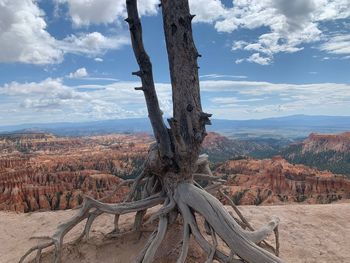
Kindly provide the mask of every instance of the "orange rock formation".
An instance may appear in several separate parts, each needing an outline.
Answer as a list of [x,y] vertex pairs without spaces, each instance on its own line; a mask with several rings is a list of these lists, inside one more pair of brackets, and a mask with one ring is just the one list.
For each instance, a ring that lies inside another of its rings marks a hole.
[[303,165],[292,165],[278,155],[271,159],[257,160],[248,158],[239,160],[231,160],[224,163],[216,169],[217,173],[223,175],[227,175],[227,190],[234,201],[238,204],[246,204],[253,205],[289,202],[326,203],[350,198],[350,180],[343,176],[335,175],[330,172],[324,171],[319,171]]
[[[115,135],[74,138],[57,138],[53,135],[39,134],[32,135],[7,136],[0,138],[0,210],[9,210],[23,212],[27,212],[39,210],[52,210],[73,208],[81,204],[84,194],[98,199],[107,195],[123,180],[119,177],[135,177],[145,157],[152,139],[146,135]],[[123,186],[110,201],[119,202],[126,193],[127,188]]]

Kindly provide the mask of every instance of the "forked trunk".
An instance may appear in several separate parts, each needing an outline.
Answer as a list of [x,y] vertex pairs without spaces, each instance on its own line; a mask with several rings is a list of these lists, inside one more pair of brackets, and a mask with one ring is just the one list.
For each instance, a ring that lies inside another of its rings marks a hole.
[[[158,248],[162,241],[168,228],[176,219],[180,212],[183,219],[184,227],[182,248],[177,263],[184,263],[187,257],[190,234],[194,237],[203,250],[208,253],[208,262],[212,262],[214,258],[221,262],[242,262],[259,263],[282,262],[282,260],[258,246],[261,241],[277,227],[279,220],[275,219],[259,230],[253,231],[247,231],[241,228],[239,224],[252,227],[242,220],[237,222],[225,209],[217,199],[202,189],[196,180],[220,181],[220,178],[213,177],[209,167],[207,154],[199,156],[200,148],[206,134],[205,125],[210,123],[211,115],[203,112],[201,104],[197,60],[199,56],[193,40],[191,22],[194,16],[190,14],[188,0],[161,0],[165,35],[169,64],[172,89],[173,113],[173,118],[168,119],[170,129],[165,125],[159,105],[153,79],[152,66],[150,59],[144,48],[142,37],[142,28],[137,8],[137,0],[126,0],[128,17],[126,21],[129,25],[133,50],[140,69],[132,74],[141,77],[142,87],[135,88],[144,92],[149,116],[156,141],[151,147],[142,173],[134,180],[124,181],[123,185],[132,184],[130,192],[122,204],[108,204],[86,197],[78,214],[69,221],[60,225],[52,237],[45,237],[47,242],[32,248],[21,258],[20,262],[24,261],[28,255],[34,251],[38,251],[36,260],[40,261],[42,250],[50,246],[55,246],[54,263],[60,263],[63,238],[75,225],[87,218],[84,230],[79,240],[84,237],[88,238],[90,229],[95,219],[104,213],[116,214],[114,235],[120,231],[118,225],[119,215],[127,213],[136,212],[135,231],[140,231],[143,225],[157,218],[159,219],[158,227],[150,236],[149,240],[135,261],[145,263],[153,262]],[[196,213],[204,218],[206,231],[212,236],[212,243],[203,237],[196,220]],[[163,207],[144,223],[143,218],[148,208],[153,207],[163,202]],[[217,248],[218,242],[217,236],[225,242],[232,254],[227,255]],[[212,184],[206,189],[217,189],[218,185]],[[141,194],[136,193],[141,188]]]
[[149,115],[157,142],[160,160],[153,163],[161,164],[161,167],[150,169],[162,171],[162,176],[174,179],[174,174],[177,174],[177,181],[190,179],[196,168],[196,162],[198,158],[202,141],[206,135],[205,125],[210,123],[209,117],[212,115],[202,112],[201,105],[197,59],[199,55],[195,46],[192,35],[192,26],[191,22],[194,16],[190,14],[188,1],[184,0],[171,1],[165,0],[161,1],[163,12],[164,30],[167,49],[170,73],[172,89],[173,113],[173,117],[168,120],[171,129],[166,132],[154,87],[151,62],[143,46],[142,39],[142,29],[137,10],[137,2],[134,0],[127,0],[128,17],[126,20],[129,24],[131,34],[132,44],[136,58],[140,68],[136,75],[140,76],[143,87],[139,89],[144,92],[146,99]]

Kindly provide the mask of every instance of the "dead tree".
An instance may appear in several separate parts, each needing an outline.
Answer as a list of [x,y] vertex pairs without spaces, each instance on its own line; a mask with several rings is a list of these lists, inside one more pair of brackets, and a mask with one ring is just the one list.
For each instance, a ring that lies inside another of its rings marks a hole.
[[[20,263],[31,253],[37,249],[37,258],[39,262],[42,249],[54,245],[54,263],[60,262],[63,237],[75,226],[80,222],[86,219],[86,225],[81,237],[88,237],[89,231],[94,220],[103,213],[116,214],[115,228],[118,232],[118,220],[120,215],[136,211],[135,229],[140,229],[147,209],[163,203],[163,207],[148,220],[159,219],[158,228],[151,234],[148,242],[135,261],[144,263],[153,262],[155,254],[165,235],[169,226],[173,223],[180,213],[183,220],[183,241],[178,263],[185,262],[189,246],[189,239],[191,234],[199,245],[208,255],[207,263],[215,259],[221,262],[248,262],[253,263],[276,262],[282,262],[281,259],[257,245],[267,237],[278,225],[279,220],[275,219],[259,230],[249,231],[242,228],[226,210],[217,199],[198,185],[195,180],[214,179],[210,171],[203,174],[208,168],[208,160],[206,155],[199,155],[202,142],[206,135],[205,126],[210,123],[211,114],[203,112],[201,104],[197,60],[200,56],[194,44],[191,25],[194,15],[190,14],[188,0],[161,0],[161,4],[172,89],[173,117],[168,119],[169,127],[164,123],[162,113],[160,109],[154,84],[151,61],[144,48],[142,36],[142,29],[137,7],[137,0],[126,0],[127,12],[128,16],[125,20],[129,26],[133,50],[140,69],[132,74],[140,77],[143,86],[135,89],[142,91],[145,97],[148,111],[148,115],[151,122],[156,142],[150,149],[142,174],[132,181],[124,182],[131,185],[129,194],[123,203],[117,204],[109,204],[86,197],[78,214],[69,221],[58,226],[56,233],[45,242],[32,248],[21,258]],[[210,243],[203,235],[196,219],[196,215],[202,216],[205,220],[205,227],[213,239]],[[229,256],[217,248],[217,238],[221,238],[231,251]],[[142,189],[141,194],[136,195],[138,189]]]

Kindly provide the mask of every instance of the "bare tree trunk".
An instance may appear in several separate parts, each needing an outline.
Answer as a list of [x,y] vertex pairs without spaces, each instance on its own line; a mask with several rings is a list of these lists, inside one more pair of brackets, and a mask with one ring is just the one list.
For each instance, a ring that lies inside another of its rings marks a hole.
[[212,115],[203,113],[201,104],[199,82],[197,59],[199,56],[193,40],[191,22],[194,16],[190,15],[188,1],[179,0],[175,1],[167,0],[162,0],[163,18],[164,29],[169,65],[172,89],[173,112],[174,116],[169,122],[174,139],[174,159],[178,166],[178,173],[186,177],[194,173],[195,164],[199,154],[201,143],[206,135],[205,128],[205,124],[210,124],[209,117]]
[[[201,104],[197,60],[199,56],[193,40],[191,22],[194,16],[190,14],[188,0],[161,0],[165,37],[167,49],[172,87],[173,117],[168,120],[170,129],[164,123],[158,101],[153,78],[151,61],[144,48],[142,37],[142,28],[137,8],[137,0],[126,0],[128,17],[125,19],[129,26],[133,50],[140,69],[132,74],[141,77],[142,87],[136,89],[144,92],[148,113],[156,140],[155,144],[150,147],[149,153],[144,165],[144,171],[134,180],[125,184],[132,183],[130,193],[122,204],[106,204],[90,198],[86,198],[81,209],[77,215],[69,221],[59,226],[55,234],[46,243],[33,247],[21,258],[21,263],[32,251],[37,250],[37,259],[40,260],[41,250],[50,246],[55,246],[54,263],[60,262],[63,236],[82,220],[88,219],[82,237],[88,238],[91,226],[96,218],[104,213],[116,214],[116,230],[119,215],[132,212],[137,212],[135,228],[138,232],[143,224],[143,217],[148,209],[163,202],[163,207],[151,217],[145,224],[157,218],[159,219],[158,229],[154,231],[145,247],[135,261],[146,263],[153,262],[156,252],[164,237],[170,224],[181,214],[184,224],[183,243],[178,262],[185,262],[188,252],[189,238],[192,234],[200,246],[208,255],[207,263],[216,259],[220,262],[244,262],[257,263],[282,262],[282,260],[257,245],[277,228],[279,220],[275,219],[259,230],[249,231],[242,228],[216,198],[201,188],[196,179],[218,182],[218,178],[213,177],[209,167],[207,155],[199,155],[201,145],[206,134],[205,125],[209,124],[211,115],[203,112]],[[203,217],[207,231],[212,236],[212,242],[208,242],[203,236],[196,220],[196,214]],[[218,249],[218,237],[225,242],[231,253],[227,255]],[[141,189],[141,199],[135,201],[137,189]],[[216,189],[219,184],[213,184],[207,189]]]

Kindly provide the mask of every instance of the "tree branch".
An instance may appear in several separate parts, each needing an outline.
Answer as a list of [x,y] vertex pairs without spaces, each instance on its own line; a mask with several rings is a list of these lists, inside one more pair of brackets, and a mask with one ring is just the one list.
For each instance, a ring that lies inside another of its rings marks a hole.
[[162,158],[171,158],[173,154],[172,155],[170,136],[163,120],[162,113],[160,109],[153,78],[152,64],[149,57],[144,48],[142,34],[142,28],[137,7],[137,0],[126,0],[126,3],[128,16],[125,20],[129,25],[133,50],[138,64],[140,68],[140,70],[131,74],[141,77],[142,87],[146,101],[148,111],[148,115],[152,125],[153,131],[159,147],[159,151]]

